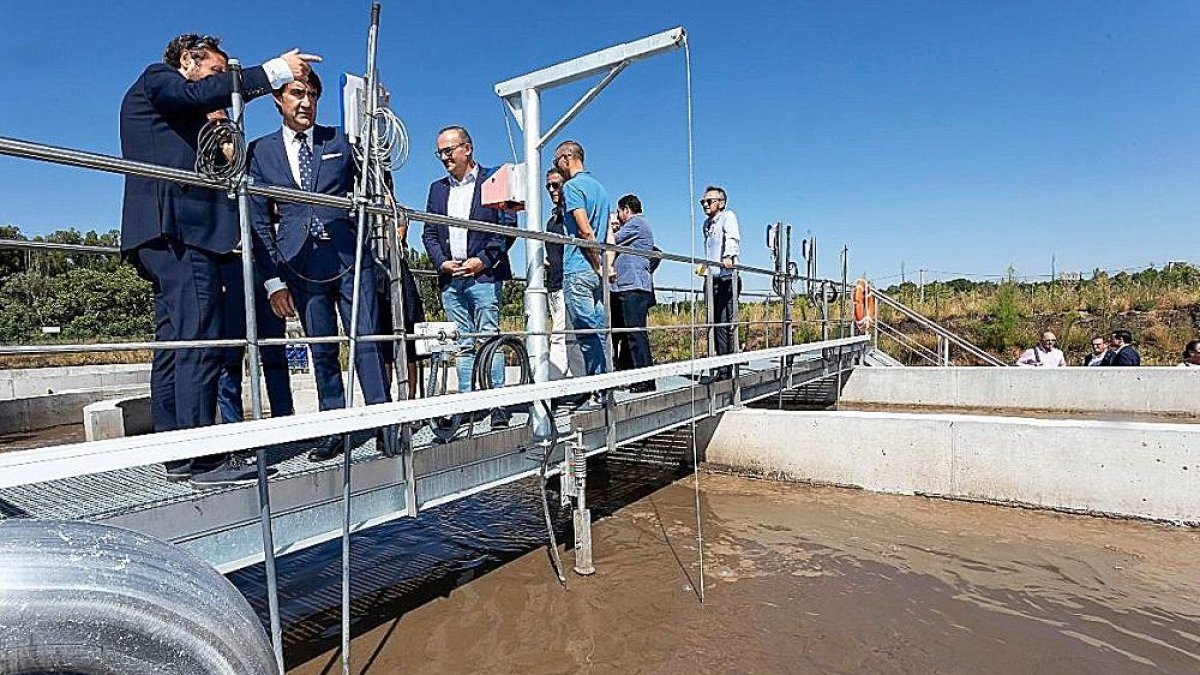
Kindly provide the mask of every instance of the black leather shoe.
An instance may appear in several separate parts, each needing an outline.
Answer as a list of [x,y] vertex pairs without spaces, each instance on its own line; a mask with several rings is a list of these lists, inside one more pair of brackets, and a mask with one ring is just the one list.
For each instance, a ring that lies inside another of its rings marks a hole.
[[315,449],[309,453],[308,460],[311,462],[324,462],[337,456],[344,452],[344,436],[340,434],[336,434],[328,437]]
[[629,390],[630,393],[644,393],[656,391],[656,383],[652,379],[651,381],[641,382],[630,385]]

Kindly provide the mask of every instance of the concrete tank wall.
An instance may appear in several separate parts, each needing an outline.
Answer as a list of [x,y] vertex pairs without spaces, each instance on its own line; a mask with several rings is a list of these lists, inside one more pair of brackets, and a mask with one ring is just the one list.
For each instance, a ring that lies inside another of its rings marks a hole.
[[1061,368],[1055,369],[976,367],[909,367],[905,368],[857,368],[850,374],[842,392],[842,401],[850,404],[982,408],[991,409],[1143,413],[1200,416],[1200,369],[1166,367],[1124,368]]
[[0,370],[0,401],[47,395],[66,390],[94,389],[108,387],[120,387],[139,384],[148,384],[150,380],[150,364],[117,364],[116,365],[78,366]]
[[1025,504],[1048,508],[1184,522],[1200,522],[1200,425],[1176,423],[1127,423],[940,414],[857,412],[804,412],[747,409],[726,412],[714,430],[705,452],[709,465],[772,478],[853,486],[881,492],[926,494],[954,498]]

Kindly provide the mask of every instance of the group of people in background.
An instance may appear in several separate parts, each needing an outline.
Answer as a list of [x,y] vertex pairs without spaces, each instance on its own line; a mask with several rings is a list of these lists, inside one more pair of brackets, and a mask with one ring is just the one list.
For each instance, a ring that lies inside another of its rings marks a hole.
[[[285,319],[296,316],[309,338],[394,332],[390,296],[397,281],[403,297],[405,333],[425,316],[411,271],[401,263],[399,281],[375,257],[346,209],[254,197],[250,213],[258,338],[284,338]],[[122,221],[122,253],[153,286],[157,341],[191,341],[245,338],[241,237],[236,206],[222,191],[129,175],[126,179]],[[618,370],[653,365],[646,323],[655,300],[653,276],[658,260],[570,243],[546,247],[552,373],[557,377],[606,373],[612,320],[611,359]],[[196,166],[198,134],[205,125],[225,116],[232,99],[233,81],[219,37],[186,33],[170,40],[161,62],[148,67],[126,93],[121,110],[121,145],[124,158],[188,170]],[[251,142],[247,150],[248,173],[255,184],[282,186],[342,197],[354,192],[360,168],[344,131],[315,123],[323,84],[311,65],[321,57],[293,50],[242,72],[242,96],[247,101],[270,95],[280,116],[280,128]],[[436,272],[443,309],[460,333],[456,366],[459,392],[472,389],[475,354],[482,338],[499,332],[503,284],[513,277],[508,256],[514,237],[429,222],[420,238]],[[168,431],[242,420],[242,347],[155,350],[151,380],[151,405],[155,431]],[[570,139],[558,144],[544,184],[554,206],[545,229],[585,241],[605,242],[648,253],[656,251],[654,231],[637,194],[625,194],[612,204],[604,187],[586,168],[584,146]],[[479,165],[469,130],[454,124],[437,133],[435,151],[447,174],[430,184],[426,209],[430,213],[515,227],[515,213],[482,204],[481,187],[496,168]],[[739,226],[722,187],[709,186],[701,199],[707,256],[721,263],[702,270],[713,277],[715,323],[716,354],[732,352],[733,270],[738,254]],[[226,452],[166,464],[167,477],[204,486],[254,481],[258,468]],[[356,344],[353,366],[365,404],[389,402],[394,348],[387,342],[361,341]],[[346,400],[337,341],[310,344],[320,410],[342,408]],[[272,416],[293,414],[294,405],[284,347],[262,346],[261,359]],[[343,434],[321,440],[308,458],[323,462],[345,451]],[[581,411],[605,407],[607,394],[601,390],[579,404]],[[416,385],[414,342],[407,341],[410,397]],[[504,385],[504,363],[498,357],[489,370],[492,386]],[[492,427],[508,426],[509,412],[499,409],[489,412]],[[612,318],[605,317],[604,284],[611,290]],[[397,239],[403,249],[408,225],[397,225]],[[630,387],[636,392],[655,389],[651,380]],[[729,377],[726,369],[710,373],[710,379]],[[357,326],[350,326],[357,296]],[[357,256],[372,263],[355,269]]]
[[[1083,357],[1079,365],[1087,367],[1106,366],[1129,367],[1141,365],[1141,356],[1135,347],[1132,332],[1121,329],[1112,332],[1108,338],[1097,336],[1091,340],[1091,352]],[[1068,365],[1065,355],[1058,347],[1058,342],[1054,332],[1046,331],[1039,342],[1033,347],[1024,351],[1016,361],[1016,366],[1029,367],[1064,367]],[[1182,367],[1200,367],[1200,340],[1191,340],[1186,345],[1182,354],[1182,360],[1178,365]]]

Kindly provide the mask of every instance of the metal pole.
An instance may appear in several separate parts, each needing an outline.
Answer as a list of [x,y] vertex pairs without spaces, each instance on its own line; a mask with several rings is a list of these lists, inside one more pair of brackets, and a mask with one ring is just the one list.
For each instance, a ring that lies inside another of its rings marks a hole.
[[[357,204],[357,217],[355,263],[353,281],[349,338],[349,353],[346,392],[346,408],[353,407],[355,398],[354,375],[356,371],[358,325],[365,230],[368,226],[367,204],[372,162],[376,160],[374,156],[377,130],[375,115],[378,105],[378,84],[376,68],[377,38],[381,6],[378,2],[372,2],[371,21],[368,33],[366,81],[367,95],[367,109],[371,116],[365,133],[361,164],[355,192]],[[343,459],[342,530],[342,670],[344,675],[350,674],[351,626],[350,549],[352,447],[349,434],[345,434]]]
[[[400,223],[389,226],[385,223],[389,267],[391,272],[390,299],[393,307],[392,318],[392,332],[406,338],[405,323],[405,309],[403,287],[403,267],[401,263],[404,248],[396,233]],[[405,511],[410,517],[417,515],[416,486],[411,424],[401,425],[400,442],[401,465],[405,482]],[[398,400],[407,400],[409,384],[407,342],[401,341],[393,344]],[[402,217],[400,222],[408,225],[407,218]]]
[[[741,353],[740,336],[740,276],[736,269],[731,272],[733,303],[731,321],[733,325],[729,327],[731,339],[732,353]],[[742,407],[740,379],[740,364],[735,364],[732,369],[732,406],[737,407]]]
[[839,309],[841,326],[839,333],[839,337],[846,337],[851,336],[853,332],[852,323],[847,315],[848,271],[848,245],[844,243],[841,260],[841,285],[839,297],[840,301]]
[[[238,177],[236,191],[242,254],[243,297],[252,411],[252,419],[262,419],[261,365],[257,329],[257,321],[250,208],[246,175]],[[265,450],[261,448],[256,450],[257,470],[257,484],[260,512],[271,636],[277,664],[282,674],[284,668],[281,625],[278,597],[277,574],[275,561],[269,488],[267,478],[267,464]],[[239,60],[231,59],[229,63],[233,82],[232,103],[232,121],[243,134],[238,143],[245,143],[243,118],[245,102],[241,92],[241,68]]]
[[927,271],[923,268],[919,270],[920,289],[919,294],[919,301],[923,304],[925,301],[925,271]]
[[[791,235],[791,225],[782,225],[784,241],[780,244],[782,252],[780,265],[783,275],[783,312],[782,317],[783,325],[782,346],[792,346],[793,340],[792,305],[793,301],[792,282],[790,275]],[[782,409],[783,401],[783,393],[790,374],[790,359],[786,357],[780,357],[780,386],[778,396],[778,407]]]
[[[544,243],[537,239],[527,239],[525,243],[526,257],[526,285],[524,297],[526,318],[526,329],[531,335],[526,336],[526,348],[530,358],[535,383],[549,381],[549,340],[547,335],[532,335],[547,332],[548,297],[545,286]],[[540,160],[540,92],[533,87],[521,91],[522,130],[524,135],[526,210],[525,230],[534,233],[544,233],[541,193],[543,179]],[[540,401],[532,406],[529,419],[534,440],[546,452],[550,452],[554,434],[548,401]]]

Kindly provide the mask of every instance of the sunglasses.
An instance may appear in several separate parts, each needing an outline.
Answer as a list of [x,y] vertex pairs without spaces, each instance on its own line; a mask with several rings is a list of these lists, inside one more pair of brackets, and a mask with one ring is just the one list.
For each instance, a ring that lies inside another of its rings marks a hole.
[[717,198],[710,199],[702,199],[698,201],[701,206],[706,206],[710,204],[720,203],[725,200]]
[[562,186],[562,183],[548,182],[545,185],[545,187],[548,191],[561,190]]

